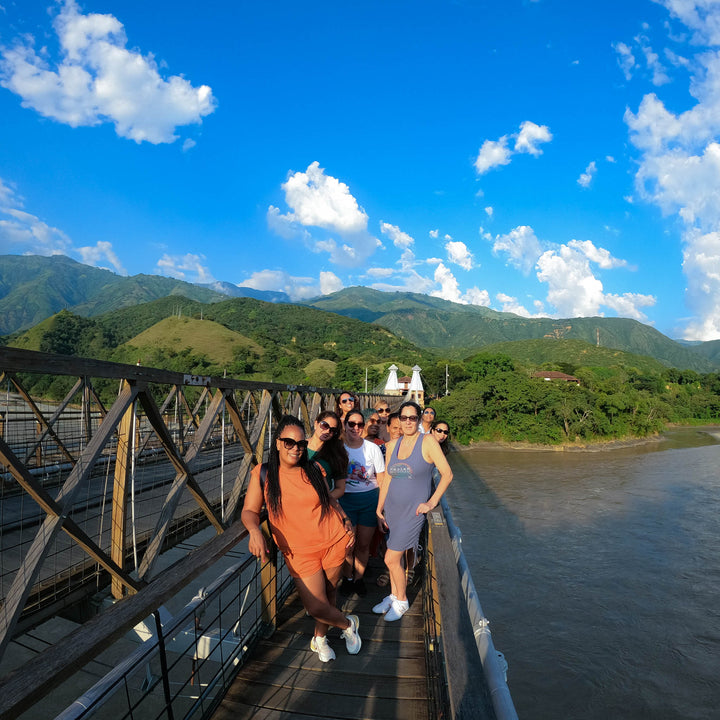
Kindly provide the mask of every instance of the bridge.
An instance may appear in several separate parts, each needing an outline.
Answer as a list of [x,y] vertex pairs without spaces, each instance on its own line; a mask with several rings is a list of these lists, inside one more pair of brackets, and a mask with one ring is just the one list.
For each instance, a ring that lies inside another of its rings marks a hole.
[[[263,460],[279,417],[288,412],[301,418],[309,430],[318,411],[334,408],[338,390],[211,377],[14,349],[0,348],[0,698],[0,719],[113,717],[134,718],[325,717],[516,718],[502,668],[461,551],[460,537],[446,503],[429,515],[424,566],[408,616],[391,628],[368,612],[373,599],[347,599],[345,604],[360,615],[363,653],[322,666],[307,648],[308,624],[278,553],[262,564],[246,552],[246,533],[238,518],[251,468]],[[56,638],[38,640],[40,629],[60,619],[65,623]],[[370,393],[360,396],[365,409],[384,396]]]

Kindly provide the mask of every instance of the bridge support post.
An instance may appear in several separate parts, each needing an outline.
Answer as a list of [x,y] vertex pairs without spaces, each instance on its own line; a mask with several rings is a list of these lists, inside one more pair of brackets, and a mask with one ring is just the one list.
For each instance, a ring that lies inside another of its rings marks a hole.
[[268,638],[273,634],[276,628],[277,606],[278,608],[277,597],[278,584],[277,577],[277,566],[278,554],[277,549],[271,537],[268,522],[263,522],[262,527],[263,534],[270,550],[269,558],[261,568],[261,596],[262,618],[264,629],[263,635]]

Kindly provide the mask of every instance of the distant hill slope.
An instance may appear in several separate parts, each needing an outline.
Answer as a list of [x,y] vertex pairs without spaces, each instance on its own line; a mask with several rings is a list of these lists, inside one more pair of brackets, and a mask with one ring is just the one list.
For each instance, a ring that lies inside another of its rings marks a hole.
[[8,334],[33,326],[63,309],[68,309],[79,315],[90,316],[171,295],[183,296],[204,302],[212,302],[225,297],[217,292],[178,280],[152,275],[120,276],[110,271],[84,265],[62,255],[48,257],[4,255],[0,257],[0,334]]
[[620,350],[600,347],[578,340],[533,339],[496,343],[483,348],[481,352],[491,354],[503,354],[527,366],[536,366],[548,363],[571,365],[579,367],[633,367],[642,372],[662,371],[666,366],[651,357],[632,354]]
[[548,338],[581,340],[594,345],[599,340],[600,346],[655,358],[664,365],[703,372],[712,371],[720,365],[720,348],[703,353],[704,343],[690,347],[674,341],[653,328],[631,319],[594,317],[565,319],[525,318],[509,313],[499,313],[484,307],[463,305],[412,293],[382,293],[368,288],[354,287],[311,301],[312,306],[369,321],[387,328],[397,335],[417,345],[444,352],[456,358],[466,356],[493,344],[511,341]]

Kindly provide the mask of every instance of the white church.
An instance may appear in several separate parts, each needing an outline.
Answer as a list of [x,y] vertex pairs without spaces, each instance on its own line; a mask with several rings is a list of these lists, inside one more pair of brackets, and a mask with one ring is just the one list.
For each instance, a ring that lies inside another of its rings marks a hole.
[[421,369],[417,364],[412,369],[412,377],[405,376],[398,378],[397,373],[399,368],[394,364],[390,366],[388,378],[384,390],[385,394],[403,397],[403,400],[413,400],[423,407],[424,405],[424,389],[420,375]]

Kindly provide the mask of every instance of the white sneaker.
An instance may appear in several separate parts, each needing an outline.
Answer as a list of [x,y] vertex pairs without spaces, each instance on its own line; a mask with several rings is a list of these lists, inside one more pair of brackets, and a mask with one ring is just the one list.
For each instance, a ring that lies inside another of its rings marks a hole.
[[409,608],[409,601],[402,601],[394,599],[391,606],[384,616],[385,621],[395,621],[401,618]]
[[376,614],[385,614],[389,610],[396,598],[393,594],[389,594],[391,595],[386,596],[383,600],[372,608],[372,612]]
[[345,640],[348,653],[353,654],[358,654],[361,648],[362,643],[358,633],[359,625],[359,618],[355,615],[348,615],[347,618],[350,623],[349,627],[341,632]]
[[333,649],[329,645],[326,636],[314,636],[311,641],[310,647],[312,651],[317,653],[321,662],[328,662],[337,658]]

